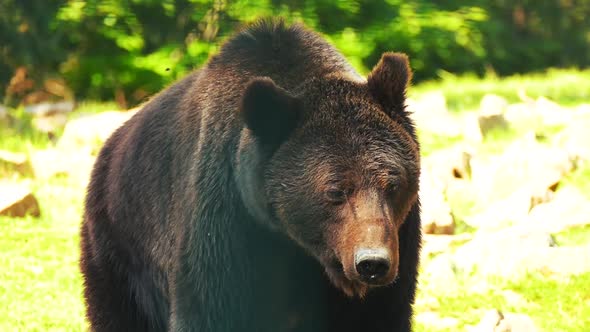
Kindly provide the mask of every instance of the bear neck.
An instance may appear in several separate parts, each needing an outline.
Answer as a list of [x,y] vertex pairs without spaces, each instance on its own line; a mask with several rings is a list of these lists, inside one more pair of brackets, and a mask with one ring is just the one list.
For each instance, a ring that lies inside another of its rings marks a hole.
[[270,158],[271,153],[256,143],[248,131],[248,129],[243,129],[234,166],[236,184],[243,204],[248,213],[256,223],[275,231],[279,229],[278,222],[270,209],[264,184],[264,174],[265,166]]

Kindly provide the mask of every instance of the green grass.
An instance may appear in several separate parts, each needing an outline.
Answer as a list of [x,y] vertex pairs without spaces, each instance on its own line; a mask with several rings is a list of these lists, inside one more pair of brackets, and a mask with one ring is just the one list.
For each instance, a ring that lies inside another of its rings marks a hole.
[[562,232],[555,234],[554,235],[556,242],[559,246],[576,246],[588,244],[590,243],[590,225],[584,225],[580,226],[572,227]]
[[590,273],[560,279],[556,279],[537,273],[530,273],[515,280],[498,278],[476,279],[469,277],[463,280],[459,280],[459,287],[462,291],[451,293],[442,293],[437,289],[429,286],[419,290],[419,297],[434,297],[437,301],[428,301],[422,304],[418,303],[416,308],[418,312],[435,311],[442,317],[456,318],[461,323],[456,327],[439,329],[429,325],[417,324],[416,328],[417,332],[467,331],[469,325],[476,325],[487,310],[497,309],[505,313],[520,313],[529,315],[538,327],[547,332],[584,331],[590,324],[590,294],[587,290],[590,283]]
[[560,186],[566,186],[571,185],[577,187],[583,195],[584,194],[590,200],[590,161],[582,162],[584,161],[578,163],[576,169],[565,177],[560,184]]
[[428,133],[422,133],[418,128],[418,135],[420,143],[421,154],[426,156],[433,152],[441,149],[448,148],[462,141],[463,137],[459,135],[452,137],[450,137]]
[[0,217],[0,294],[0,302],[4,308],[0,316],[0,331],[81,331],[86,329],[81,293],[81,277],[78,270],[79,242],[78,229],[81,218],[83,187],[63,177],[42,182],[37,182],[32,188],[39,201],[42,215],[39,219],[29,217],[22,219]]
[[[48,134],[38,131],[34,128],[31,116],[25,112],[23,107],[9,111],[13,122],[10,126],[4,126],[0,125],[0,149],[15,152],[21,152],[28,153],[33,150],[38,149],[44,149],[52,146],[54,142]],[[110,110],[118,110],[118,106],[114,103],[110,102],[103,102],[87,101],[78,104],[74,112],[69,114],[69,118],[75,118],[83,114],[92,114]],[[62,130],[58,130],[55,134],[57,138],[61,135]]]
[[529,97],[534,98],[544,96],[563,105],[572,105],[590,102],[590,69],[580,70],[548,69],[546,72],[522,75],[517,75],[501,78],[490,76],[482,79],[472,75],[455,76],[449,73],[441,73],[441,80],[425,82],[410,88],[410,96],[418,98],[424,93],[434,90],[441,90],[447,99],[447,105],[450,111],[463,111],[473,109],[477,109],[483,96],[489,93],[496,94],[505,97],[510,103],[519,102],[518,91],[523,90]]

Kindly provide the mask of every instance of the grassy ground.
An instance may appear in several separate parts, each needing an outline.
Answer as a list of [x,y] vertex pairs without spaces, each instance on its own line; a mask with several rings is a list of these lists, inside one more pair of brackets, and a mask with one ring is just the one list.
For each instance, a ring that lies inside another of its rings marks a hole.
[[[81,218],[84,186],[65,176],[46,180],[31,180],[32,187],[41,205],[42,215],[39,219],[29,218],[20,219],[0,217],[0,267],[0,331],[81,331],[86,329],[81,292],[81,277],[78,271],[79,240],[78,229]],[[425,283],[421,284],[417,312],[435,311],[444,317],[452,317],[459,320],[459,330],[465,330],[466,325],[478,323],[484,310],[493,308],[529,314],[545,331],[582,331],[590,325],[590,274],[561,279],[539,274],[534,274],[512,280],[501,279],[477,280],[468,278],[462,281],[462,290],[450,294]],[[524,87],[530,96],[544,95],[560,103],[571,104],[590,101],[590,71],[577,72],[569,71],[551,71],[546,75],[519,76],[502,80],[447,77],[442,83],[426,83],[411,90],[414,97],[439,88],[447,95],[449,106],[454,111],[476,108],[482,95],[491,92],[506,96],[511,101],[517,101],[515,92],[518,87]],[[53,146],[47,136],[33,131],[27,116],[17,111],[18,125],[10,128],[0,126],[0,149],[26,153]],[[590,243],[590,230],[586,227],[555,235],[558,243],[575,244]],[[590,167],[583,166],[569,176],[565,182],[578,185],[585,193],[590,193]],[[456,143],[460,138],[421,136],[429,152]],[[508,132],[486,138],[491,153],[513,138]],[[114,108],[113,104],[85,103],[78,112],[91,113]],[[450,331],[455,329],[439,329],[418,324],[416,331]],[[465,205],[463,209],[470,209],[469,200],[456,203]],[[518,302],[506,294],[517,294]]]
[[77,263],[79,253],[78,244],[79,240],[78,231],[81,213],[84,188],[64,177],[33,183],[33,189],[39,201],[43,216],[37,219],[31,218],[19,219],[0,217],[0,294],[0,302],[3,308],[0,312],[0,331],[86,331],[81,293],[81,281]]
[[435,311],[442,317],[450,317],[458,320],[460,325],[449,328],[438,328],[434,326],[417,325],[416,332],[448,332],[467,329],[469,325],[476,325],[481,319],[486,310],[498,309],[504,312],[512,312],[525,314],[531,317],[542,331],[553,332],[586,331],[590,323],[590,294],[586,290],[590,284],[590,273],[558,279],[537,273],[533,273],[513,280],[497,278],[491,278],[484,280],[475,280],[468,278],[460,284],[461,291],[441,294],[440,289],[423,287],[420,297],[429,297],[434,299],[425,304],[417,304],[417,312]]
[[462,111],[476,109],[485,94],[492,93],[505,97],[511,103],[520,101],[518,94],[520,89],[532,98],[543,96],[567,106],[590,102],[590,68],[582,71],[573,69],[567,70],[550,69],[542,73],[522,75],[516,75],[505,78],[499,78],[491,75],[483,79],[472,76],[456,76],[449,73],[441,74],[442,80],[422,83],[411,90],[410,97],[419,97],[424,94],[436,90],[442,91],[446,98],[449,110],[454,111]]

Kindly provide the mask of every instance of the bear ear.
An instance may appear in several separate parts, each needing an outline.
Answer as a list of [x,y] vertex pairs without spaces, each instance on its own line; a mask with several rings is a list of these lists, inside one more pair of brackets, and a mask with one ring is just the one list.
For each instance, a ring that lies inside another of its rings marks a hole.
[[267,77],[260,77],[252,79],[247,85],[241,103],[241,114],[247,127],[252,131],[253,135],[266,144],[277,144],[283,141],[291,132],[295,127],[301,114],[302,104],[300,100],[292,95],[288,92],[275,84],[273,80]]
[[412,75],[407,55],[400,53],[385,52],[382,56],[378,64],[373,69],[369,75],[367,80],[370,91],[378,100],[381,103],[389,109],[393,108],[398,109],[398,106],[404,107],[406,87],[411,79]]

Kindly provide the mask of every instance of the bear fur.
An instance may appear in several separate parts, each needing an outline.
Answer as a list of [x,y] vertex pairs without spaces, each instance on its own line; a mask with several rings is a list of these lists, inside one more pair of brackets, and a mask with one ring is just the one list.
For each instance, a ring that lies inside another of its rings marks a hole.
[[[299,25],[288,26],[278,19],[257,22],[231,37],[207,64],[154,97],[108,139],[97,158],[88,189],[81,233],[81,263],[88,320],[92,331],[410,331],[421,240],[418,191],[419,147],[412,122],[404,109],[405,91],[411,74],[405,54],[385,53],[366,80],[354,71],[341,54],[318,35]],[[357,259],[360,246],[379,246],[387,257],[386,271],[379,280],[360,279]]]

